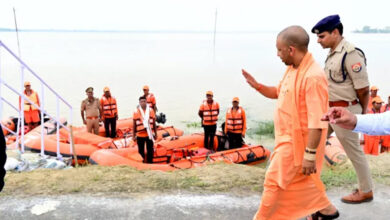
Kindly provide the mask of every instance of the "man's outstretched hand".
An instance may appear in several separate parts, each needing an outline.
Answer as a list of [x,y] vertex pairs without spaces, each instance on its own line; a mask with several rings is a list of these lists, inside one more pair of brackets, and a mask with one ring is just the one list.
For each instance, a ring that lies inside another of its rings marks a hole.
[[260,85],[255,79],[252,75],[243,69],[242,68],[242,73],[248,84],[252,87],[257,90],[259,89]]

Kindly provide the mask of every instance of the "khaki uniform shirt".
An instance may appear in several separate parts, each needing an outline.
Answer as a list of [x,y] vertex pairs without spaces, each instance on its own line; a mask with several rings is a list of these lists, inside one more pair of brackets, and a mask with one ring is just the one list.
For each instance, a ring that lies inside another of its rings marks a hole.
[[[356,50],[354,45],[350,43],[343,39],[337,46],[334,51],[330,51],[325,62],[325,73],[327,76],[329,88],[329,101],[348,101],[350,102],[358,99],[357,95],[355,90],[363,88],[369,86],[368,76],[365,62],[364,56],[360,51]],[[348,52],[344,64],[345,71],[346,75],[346,80],[341,83],[334,82],[343,80],[341,65],[343,57],[346,52]]]
[[81,111],[84,111],[84,109],[86,113],[86,117],[99,117],[99,113],[100,103],[98,98],[94,98],[92,102],[89,101],[87,97],[86,99],[82,101],[81,107]]

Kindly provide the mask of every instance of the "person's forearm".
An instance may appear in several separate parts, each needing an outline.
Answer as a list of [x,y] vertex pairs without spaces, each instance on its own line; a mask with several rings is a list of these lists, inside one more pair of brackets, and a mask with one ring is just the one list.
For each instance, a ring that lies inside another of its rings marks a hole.
[[322,129],[309,129],[308,142],[307,146],[306,147],[311,149],[316,150],[320,142],[322,133]]
[[275,99],[277,99],[278,98],[277,91],[276,87],[266,86],[259,83],[259,84],[256,89],[259,92],[264,96],[268,98]]
[[356,125],[353,131],[356,132],[361,132],[370,135],[390,135],[390,112],[386,112],[384,113],[378,114],[356,115],[357,120]]
[[303,156],[304,160],[302,165],[303,167],[303,171],[304,175],[306,173],[307,175],[306,171],[305,171],[310,162],[313,163],[316,159],[317,148],[320,142],[322,133],[322,129],[320,128],[316,129],[309,129],[308,140],[307,146],[305,147],[305,151]]
[[365,114],[366,112],[369,100],[369,87],[367,87],[360,89],[356,90],[356,93],[359,100],[359,102],[362,108],[362,114]]

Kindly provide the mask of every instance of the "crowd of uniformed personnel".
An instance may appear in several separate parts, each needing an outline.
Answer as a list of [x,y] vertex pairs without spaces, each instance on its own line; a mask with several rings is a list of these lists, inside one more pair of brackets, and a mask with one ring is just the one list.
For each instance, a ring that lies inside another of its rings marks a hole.
[[[81,102],[81,115],[83,122],[87,127],[87,131],[93,133],[98,134],[99,122],[103,121],[107,137],[116,138],[116,122],[118,118],[117,100],[111,96],[110,90],[107,86],[103,90],[104,93],[100,100],[93,96],[93,87],[86,88],[87,98]],[[149,92],[149,87],[145,85],[143,88],[143,94],[139,99],[139,105],[133,114],[133,138],[137,143],[139,147],[139,153],[145,159],[144,147],[146,143],[147,149],[146,162],[152,163],[153,153],[153,144],[156,137],[156,115],[157,109],[155,96]],[[242,137],[245,137],[246,127],[246,118],[244,109],[239,106],[239,97],[234,97],[232,101],[232,107],[228,109],[226,114],[224,131],[230,144],[229,149],[242,147],[244,142]],[[206,98],[200,106],[198,113],[201,119],[201,123],[204,130],[204,147],[214,152],[214,141],[220,109],[219,104],[213,100],[213,91],[206,91]]]

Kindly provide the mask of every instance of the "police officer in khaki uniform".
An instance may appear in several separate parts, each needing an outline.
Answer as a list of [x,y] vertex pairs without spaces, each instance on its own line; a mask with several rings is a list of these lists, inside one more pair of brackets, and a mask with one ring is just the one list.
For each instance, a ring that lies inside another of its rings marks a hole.
[[[369,97],[369,84],[366,65],[365,53],[344,39],[343,35],[343,26],[338,15],[333,15],[325,18],[318,22],[312,29],[312,33],[316,33],[318,38],[317,42],[324,48],[330,48],[325,64],[325,72],[328,78],[329,90],[329,107],[335,106],[347,108],[351,112],[357,114],[364,114],[367,108]],[[352,194],[342,197],[342,202],[355,204],[365,202],[370,202],[373,198],[373,186],[371,174],[368,163],[360,143],[358,134],[335,125],[331,124],[328,131],[328,135],[334,131],[345,150],[353,165],[357,174],[360,189],[356,189]]]
[[[93,133],[92,132],[97,135],[99,134],[99,122],[101,119],[102,112],[101,109],[99,99],[94,97],[93,94],[93,88],[89,86],[86,90],[86,93],[88,97],[84,100],[82,101],[81,106],[81,115],[83,122],[87,127],[87,131],[91,133]],[[86,114],[86,119],[84,116],[84,110]]]

